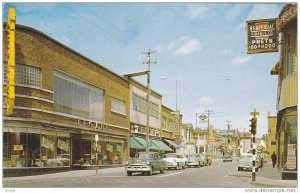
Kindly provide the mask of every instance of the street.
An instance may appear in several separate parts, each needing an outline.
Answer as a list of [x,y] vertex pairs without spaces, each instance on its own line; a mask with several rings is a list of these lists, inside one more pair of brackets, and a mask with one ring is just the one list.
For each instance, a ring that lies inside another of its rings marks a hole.
[[246,188],[257,187],[251,184],[251,172],[247,171],[237,171],[236,160],[232,162],[222,162],[222,160],[215,160],[211,166],[206,166],[198,168],[188,168],[181,170],[166,170],[164,174],[153,173],[153,176],[142,176],[138,173],[128,177],[122,167],[114,173],[99,174],[94,174],[86,176],[77,177],[75,176],[71,177],[45,178],[44,176],[34,179],[14,180],[4,179],[3,184],[5,188],[26,188],[30,187],[47,188],[61,187],[62,188],[90,187],[107,188],[176,188]]

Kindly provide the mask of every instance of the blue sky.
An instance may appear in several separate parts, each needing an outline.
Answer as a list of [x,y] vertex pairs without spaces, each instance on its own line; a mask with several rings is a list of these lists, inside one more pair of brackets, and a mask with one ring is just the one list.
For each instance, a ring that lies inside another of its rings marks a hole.
[[[12,5],[16,7],[17,17],[17,23],[35,28],[45,33],[98,63],[121,75],[132,72],[145,70],[146,66],[142,64],[144,57],[141,52],[149,49],[158,51],[152,58],[158,62],[151,66],[151,88],[163,95],[163,102],[166,106],[175,109],[176,101],[176,79],[178,97],[177,104],[183,115],[183,122],[195,124],[195,114],[211,108],[214,112],[211,117],[211,124],[218,129],[226,129],[227,120],[231,120],[231,128],[242,130],[249,130],[250,111],[255,108],[261,113],[258,117],[258,136],[267,133],[267,112],[270,111],[272,115],[276,115],[277,76],[271,76],[270,71],[279,59],[279,53],[246,54],[246,33],[245,28],[246,20],[274,18],[278,16],[284,4],[276,3],[166,3],[69,3],[7,3],[3,5],[4,22],[7,17],[7,6]],[[139,81],[146,84],[146,77],[139,77]],[[200,122],[198,126],[205,127]],[[163,75],[166,79],[162,80]]]

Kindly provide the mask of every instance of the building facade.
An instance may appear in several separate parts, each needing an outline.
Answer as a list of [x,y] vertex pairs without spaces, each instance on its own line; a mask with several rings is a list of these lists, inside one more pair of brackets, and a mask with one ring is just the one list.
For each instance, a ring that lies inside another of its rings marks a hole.
[[277,124],[276,128],[278,168],[281,170],[283,178],[290,176],[296,177],[297,173],[297,102],[298,93],[297,86],[298,82],[297,80],[298,76],[297,47],[297,4],[287,4],[282,10],[279,16],[279,32],[281,33],[280,56],[279,62],[274,66],[271,72],[272,75],[278,75],[277,110]]
[[184,123],[186,124],[182,124],[182,141],[181,143],[183,147],[184,147],[180,153],[184,155],[191,154],[197,153],[196,152],[196,143],[193,137],[193,125],[190,123]]
[[[145,151],[147,146],[147,127],[146,129],[147,123],[147,87],[138,82],[131,78],[129,78],[130,86],[130,157],[135,157],[138,152]],[[173,152],[173,149],[171,148],[162,141],[163,137],[169,138],[173,138],[173,132],[174,127],[171,126],[170,129],[162,131],[161,127],[162,115],[161,117],[162,105],[162,96],[158,93],[152,90],[151,89],[150,100],[150,104],[149,127],[149,137],[148,146],[150,151],[157,151],[161,153]]]
[[[9,116],[5,114],[6,106],[3,106],[3,160],[4,176],[17,175],[18,172],[22,172],[26,175],[36,172],[43,172],[48,169],[59,168],[69,168],[73,166],[95,166],[97,156],[100,165],[105,166],[123,164],[129,156],[130,100],[129,84],[127,80],[105,68],[43,33],[32,28],[21,25],[16,25],[16,58],[15,81],[15,104],[13,114]],[[5,101],[7,85],[7,73],[4,69],[3,98]],[[4,49],[3,56],[3,63],[6,70],[8,58],[7,53]],[[6,48],[7,42],[6,32],[4,32],[3,48]],[[95,140],[97,134],[99,141]]]
[[181,144],[181,132],[182,115],[177,113],[179,112],[177,111],[175,111],[169,108],[164,105],[162,105],[161,116],[161,134],[163,141],[167,143],[173,150],[173,151],[177,153],[181,152],[181,151],[183,147]]
[[247,131],[248,132],[241,132],[239,133],[240,141],[240,155],[246,153],[250,153],[252,149],[251,146],[251,133]]

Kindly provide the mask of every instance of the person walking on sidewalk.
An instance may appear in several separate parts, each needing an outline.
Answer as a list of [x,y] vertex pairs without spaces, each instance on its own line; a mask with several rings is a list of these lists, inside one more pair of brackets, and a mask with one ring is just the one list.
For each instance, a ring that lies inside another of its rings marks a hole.
[[273,167],[274,169],[276,164],[277,158],[277,157],[274,151],[273,154],[271,156]]

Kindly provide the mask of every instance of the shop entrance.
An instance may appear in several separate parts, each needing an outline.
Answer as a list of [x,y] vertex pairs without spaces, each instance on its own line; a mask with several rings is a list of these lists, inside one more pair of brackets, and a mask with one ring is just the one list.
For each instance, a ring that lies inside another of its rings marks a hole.
[[81,135],[79,134],[71,134],[71,138],[72,150],[72,161],[71,165],[73,166],[74,165],[80,164],[81,152]]

